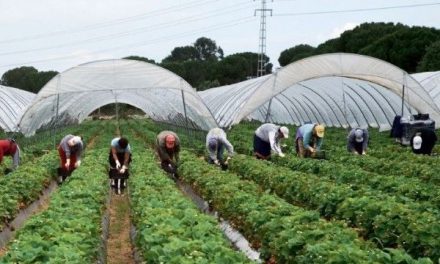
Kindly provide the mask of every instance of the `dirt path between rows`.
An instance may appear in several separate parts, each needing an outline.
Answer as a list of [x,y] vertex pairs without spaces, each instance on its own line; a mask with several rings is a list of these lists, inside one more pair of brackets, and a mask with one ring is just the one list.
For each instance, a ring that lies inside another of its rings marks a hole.
[[129,264],[134,263],[133,251],[130,236],[130,229],[131,225],[130,216],[130,204],[126,193],[119,195],[114,194],[112,190],[109,212],[110,213],[109,234],[107,244],[107,264]]

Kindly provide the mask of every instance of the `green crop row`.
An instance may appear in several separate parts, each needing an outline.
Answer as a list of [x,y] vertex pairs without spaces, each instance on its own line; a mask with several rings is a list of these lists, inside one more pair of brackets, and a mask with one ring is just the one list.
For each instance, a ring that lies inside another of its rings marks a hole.
[[132,144],[135,149],[132,176],[129,181],[133,221],[137,231],[136,240],[136,246],[141,250],[144,260],[149,263],[251,263],[243,255],[233,250],[222,234],[215,219],[200,212],[188,199],[183,197],[175,185],[158,166],[151,151],[142,150],[141,144]]
[[[47,187],[55,174],[58,166],[58,152],[55,150],[49,153],[34,159],[30,159],[19,166],[16,170],[9,174],[0,178],[0,216],[1,220],[0,225],[0,230],[4,228],[4,225],[13,219],[21,209],[27,206],[39,197],[43,189]],[[87,140],[100,130],[100,126],[95,124],[95,127],[88,127],[77,129],[77,131],[84,131]]]
[[88,155],[84,160],[83,165],[74,172],[67,182],[63,184],[59,191],[52,195],[49,208],[44,212],[29,219],[23,228],[19,230],[14,241],[8,246],[9,250],[5,256],[0,259],[0,263],[92,263],[97,259],[101,238],[101,221],[108,190],[104,168],[101,164],[105,162],[106,156],[102,150],[89,150]]
[[440,236],[440,222],[437,212],[431,212],[422,208],[416,203],[403,204],[396,201],[395,197],[384,195],[379,192],[370,190],[353,190],[350,185],[338,184],[321,178],[315,175],[292,171],[291,169],[276,166],[269,162],[264,162],[244,156],[238,155],[231,161],[230,169],[238,173],[243,179],[252,180],[291,203],[301,205],[311,209],[317,209],[321,215],[327,218],[334,218],[346,221],[349,226],[357,227],[362,236],[375,242],[381,246],[402,248],[415,257],[429,257],[434,260],[440,258],[440,240],[436,239]]
[[299,207],[294,206],[271,194],[267,193],[251,181],[241,180],[234,174],[220,171],[216,168],[207,164],[185,151],[182,156],[182,164],[180,168],[181,177],[193,187],[206,200],[225,218],[231,222],[252,242],[254,246],[259,248],[264,259],[281,263],[410,263],[431,263],[429,259],[421,259],[416,261],[399,249],[387,249],[383,251],[376,248],[370,243],[364,242],[357,237],[357,233],[341,222],[321,220],[317,212],[305,210]]
[[53,150],[52,152],[18,167],[18,169],[4,177],[0,177],[0,216],[1,218],[0,229],[4,229],[4,224],[6,224],[15,218],[20,209],[25,207],[35,200],[39,198],[41,191],[49,185],[57,164],[56,158],[56,154]]
[[[300,171],[306,173],[311,173],[316,175],[321,179],[331,180],[337,183],[350,184],[351,188],[357,190],[370,188],[372,191],[375,190],[395,196],[400,201],[404,203],[408,202],[412,200],[417,201],[424,202],[424,206],[437,210],[440,209],[440,190],[416,178],[412,178],[401,176],[391,176],[370,172],[363,170],[349,162],[344,164],[330,161],[310,159],[302,159],[295,156],[282,159],[274,158],[274,163],[287,167],[295,171]],[[367,162],[364,158],[357,157],[357,160],[362,159]]]
[[[333,156],[332,161],[344,164],[349,164],[357,166],[363,170],[380,174],[392,176],[401,176],[418,178],[431,184],[440,185],[440,175],[438,172],[440,168],[439,166],[435,167],[418,162],[420,158],[416,160],[415,154],[411,154],[411,156],[405,158],[405,155],[399,154],[393,154],[401,156],[399,157],[401,158],[389,160],[386,158],[375,158],[366,156],[361,158],[354,156]],[[439,158],[426,156],[425,159],[437,159]]]

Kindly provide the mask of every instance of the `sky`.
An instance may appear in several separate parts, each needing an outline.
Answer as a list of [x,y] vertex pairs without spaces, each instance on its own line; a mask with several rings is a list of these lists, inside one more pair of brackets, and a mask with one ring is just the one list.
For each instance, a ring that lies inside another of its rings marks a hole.
[[[121,58],[132,55],[146,57],[160,63],[176,47],[191,45],[200,37],[206,37],[213,40],[223,49],[225,56],[241,52],[259,52],[260,12],[254,10],[262,8],[262,0],[85,0],[0,0],[0,77],[8,70],[23,66],[32,66],[41,71],[53,70],[61,72],[81,64],[97,60]],[[301,44],[316,46],[329,39],[337,37],[343,32],[365,22],[389,22],[400,23],[411,26],[426,26],[440,29],[440,1],[428,0],[371,0],[367,1],[351,0],[266,0],[266,9],[271,9],[266,18],[266,53],[276,68],[279,64],[278,57],[283,50]]]

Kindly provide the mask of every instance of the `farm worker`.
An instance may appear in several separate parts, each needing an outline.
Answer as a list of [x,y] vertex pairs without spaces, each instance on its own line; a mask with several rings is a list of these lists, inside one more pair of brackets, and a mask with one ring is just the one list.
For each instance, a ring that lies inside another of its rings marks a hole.
[[411,138],[410,143],[413,153],[418,154],[425,154],[430,155],[435,144],[437,140],[437,137],[434,130],[429,129],[420,129],[419,131],[415,133],[413,137]]
[[83,150],[83,142],[81,136],[76,136],[69,134],[64,137],[61,141],[58,147],[58,150],[61,162],[61,168],[65,173],[69,174],[75,169],[79,167],[81,163],[81,154]]
[[179,138],[178,138],[177,134],[171,131],[162,131],[157,135],[156,142],[156,150],[161,161],[161,167],[167,172],[176,175],[178,162],[179,162],[180,142]]
[[285,156],[281,149],[280,144],[281,139],[287,139],[289,134],[289,129],[284,126],[280,126],[270,123],[266,123],[257,128],[254,135],[254,141],[253,143],[254,153],[257,159],[264,159],[266,160],[270,158],[271,154],[271,150],[272,150],[281,157]]
[[12,139],[3,139],[5,140],[0,140],[0,164],[2,163],[4,155],[5,156],[11,156],[12,158],[13,164],[12,169],[7,169],[5,170],[6,174],[13,170],[14,170],[19,166],[20,158],[20,149],[17,143]]
[[297,154],[300,158],[314,156],[316,152],[320,150],[322,143],[325,129],[323,125],[313,123],[311,124],[305,124],[301,126],[297,129],[295,142],[295,146]]
[[365,155],[367,150],[369,138],[369,134],[367,129],[355,128],[353,128],[349,133],[347,139],[347,150],[351,153],[358,155]]
[[122,174],[127,170],[129,165],[131,161],[131,148],[129,144],[127,139],[124,137],[115,137],[111,142],[111,146],[109,156],[109,161],[111,168],[115,168],[116,169]]
[[[234,150],[232,145],[227,139],[226,133],[220,128],[212,128],[208,133],[206,137],[206,147],[208,151],[208,162],[211,164],[222,165],[227,163],[234,153]],[[226,160],[227,161],[223,161],[223,154],[225,147],[228,152],[228,156]]]

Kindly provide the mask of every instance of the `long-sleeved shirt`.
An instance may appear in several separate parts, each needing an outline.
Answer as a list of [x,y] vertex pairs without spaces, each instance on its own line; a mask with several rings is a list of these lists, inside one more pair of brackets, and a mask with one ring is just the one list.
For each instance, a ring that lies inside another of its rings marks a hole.
[[227,140],[226,134],[222,129],[218,128],[212,128],[208,133],[206,139],[206,147],[208,151],[209,155],[209,156],[212,160],[216,160],[217,154],[215,148],[214,150],[209,148],[209,143],[213,140],[217,141],[217,145],[218,144],[220,143],[224,145],[228,152],[229,156],[232,156],[234,151],[232,144]]
[[[176,164],[179,160],[180,145],[180,141],[178,137],[174,132],[170,131],[163,131],[158,134],[156,141],[156,146],[159,157],[162,161],[172,161],[172,160],[174,156],[175,160]],[[165,139],[167,135],[173,135],[175,138],[175,144],[173,149],[167,149]]]
[[68,143],[74,136],[69,134],[70,135],[67,135],[62,139],[60,143],[60,147],[62,148],[66,155],[66,159],[67,157],[69,159],[71,155],[76,155],[76,157],[77,161],[81,160],[81,156],[83,148],[83,144],[82,141],[81,141],[73,146],[69,146]]
[[13,166],[14,170],[17,166],[18,168],[20,157],[20,150],[18,145],[14,142],[10,140],[0,140],[0,164],[3,160],[4,155],[8,155],[12,156],[13,162]]
[[281,127],[274,124],[267,123],[262,125],[255,131],[255,135],[265,142],[270,143],[271,149],[277,153],[282,153],[280,145],[280,141],[281,137],[279,135],[279,128]]
[[357,142],[356,139],[355,131],[360,128],[355,128],[351,130],[347,138],[347,148],[349,152],[351,152],[355,151],[356,145],[362,144],[362,151],[368,150],[367,149],[369,138],[369,134],[367,129],[361,129],[363,133],[363,141],[361,142]]
[[[316,124],[304,124],[298,128],[296,135],[296,140],[300,138],[302,138],[304,146],[304,148],[306,148],[307,149],[311,147],[311,141],[313,137],[313,130]],[[316,137],[316,149],[319,150],[320,150],[322,143],[323,139],[322,138]]]
[[126,148],[121,148],[118,143],[120,139],[120,137],[116,137],[118,138],[114,138],[111,142],[111,147],[114,147],[116,151],[116,153],[127,153],[125,152],[131,153],[131,148],[129,143]]

